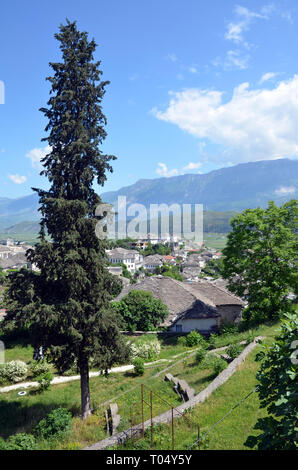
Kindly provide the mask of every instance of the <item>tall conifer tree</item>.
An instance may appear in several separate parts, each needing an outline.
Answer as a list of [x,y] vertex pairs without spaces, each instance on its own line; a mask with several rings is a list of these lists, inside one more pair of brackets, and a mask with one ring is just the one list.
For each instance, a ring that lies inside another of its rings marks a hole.
[[[42,218],[39,243],[28,254],[29,260],[39,268],[39,273],[22,271],[11,276],[8,292],[8,311],[6,323],[29,328],[34,346],[42,345],[49,360],[55,364],[59,371],[67,370],[76,362],[81,378],[81,398],[82,416],[84,420],[91,412],[89,385],[89,362],[91,357],[100,365],[111,366],[113,361],[127,360],[127,351],[118,328],[117,319],[110,309],[109,304],[118,281],[108,272],[105,254],[105,241],[98,239],[95,232],[96,219],[94,215],[100,199],[93,189],[94,179],[102,186],[106,179],[106,171],[113,171],[110,162],[117,157],[103,154],[99,148],[106,136],[106,118],[103,114],[101,104],[108,81],[101,81],[100,62],[94,62],[93,54],[96,48],[94,40],[88,41],[87,33],[77,31],[76,23],[67,21],[66,25],[60,25],[60,32],[55,35],[60,44],[63,61],[49,64],[55,73],[46,79],[52,84],[47,108],[40,109],[49,120],[45,130],[49,134],[43,140],[48,142],[51,150],[42,160],[43,168],[41,173],[47,177],[51,185],[48,191],[32,188],[38,193]],[[51,240],[47,239],[46,232]]]

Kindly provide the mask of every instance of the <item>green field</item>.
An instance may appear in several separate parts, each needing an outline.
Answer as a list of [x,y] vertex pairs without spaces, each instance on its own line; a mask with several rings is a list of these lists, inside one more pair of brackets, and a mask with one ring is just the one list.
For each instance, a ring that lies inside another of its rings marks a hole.
[[[112,373],[107,377],[101,376],[90,379],[91,397],[94,414],[84,422],[80,418],[80,381],[51,386],[50,390],[40,393],[34,389],[28,390],[26,396],[20,397],[17,391],[0,394],[0,437],[6,438],[13,434],[21,432],[31,432],[35,424],[53,409],[61,406],[67,408],[73,416],[71,433],[66,437],[57,441],[37,443],[40,449],[52,448],[59,449],[78,449],[94,443],[106,437],[104,410],[107,406],[105,402],[109,399],[118,404],[121,417],[120,431],[129,428],[131,416],[134,424],[140,423],[141,413],[141,384],[146,384],[145,399],[149,400],[149,389],[155,393],[153,401],[153,417],[167,410],[172,406],[176,407],[182,402],[169,383],[163,381],[164,371],[159,376],[153,377],[170,365],[172,374],[186,380],[197,393],[207,386],[214,378],[212,369],[198,367],[193,356],[188,358],[184,353],[194,350],[178,344],[177,338],[169,337],[161,340],[162,350],[159,358],[171,358],[172,362],[165,362],[151,366],[145,370],[144,376],[138,377],[131,371],[123,373]],[[259,366],[254,360],[253,352],[241,367],[228,382],[219,389],[203,404],[198,406],[190,414],[190,421],[183,425],[184,420],[176,420],[176,449],[185,449],[193,440],[197,432],[198,423],[204,430],[223,414],[255,384],[255,374]],[[249,408],[239,408],[239,413],[231,416],[229,425],[225,423],[210,436],[210,448],[242,449],[244,440],[250,433],[257,417],[264,413],[259,410],[257,397],[253,396],[250,402]],[[6,342],[6,360],[21,359],[27,362],[32,359],[32,348],[24,341]],[[277,326],[261,326],[255,333],[272,337]],[[162,439],[159,443],[158,432],[156,432],[156,448],[167,449],[169,444]],[[125,444],[130,448],[149,445],[145,439],[140,442]],[[150,410],[146,406],[144,418],[150,418]],[[160,435],[170,436],[166,426]],[[162,397],[168,404],[157,398]],[[237,335],[234,340],[243,338]],[[234,426],[237,432],[232,431]]]
[[38,233],[0,233],[0,240],[5,240],[3,239],[11,238],[15,240],[16,241],[21,241],[34,245],[37,241],[38,237]]
[[213,233],[205,232],[203,237],[204,239],[204,243],[205,243],[207,247],[214,248],[220,250],[221,250],[226,246],[227,238],[227,234],[221,233]]

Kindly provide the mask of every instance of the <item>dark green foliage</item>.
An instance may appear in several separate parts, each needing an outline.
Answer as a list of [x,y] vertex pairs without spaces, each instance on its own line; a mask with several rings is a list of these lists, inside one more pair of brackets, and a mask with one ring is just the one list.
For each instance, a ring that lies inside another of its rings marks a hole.
[[178,280],[182,282],[184,280],[182,274],[181,276],[179,266],[175,266],[167,264],[164,264],[161,268],[157,267],[155,271],[157,275],[158,274],[162,274],[163,276],[172,278]]
[[233,359],[237,358],[243,349],[241,345],[237,344],[231,344],[226,351],[227,354]]
[[298,448],[298,398],[297,394],[298,388],[297,378],[298,366],[297,362],[298,342],[298,313],[285,315],[279,335],[275,339],[275,341],[272,347],[265,346],[265,351],[258,355],[258,360],[264,359],[261,364],[260,370],[257,374],[258,385],[257,390],[259,395],[261,408],[267,408],[268,416],[257,421],[254,429],[261,430],[261,434],[257,436],[250,436],[244,444],[251,448],[255,447],[259,450],[293,450]]
[[207,343],[203,336],[200,334],[195,330],[193,330],[184,337],[185,339],[185,345],[189,347],[193,347],[199,345],[204,348],[208,347],[207,346]]
[[43,360],[39,361],[35,360],[31,362],[29,366],[32,376],[35,377],[39,376],[39,375],[50,371],[50,364],[49,364]]
[[200,277],[207,276],[213,277],[215,279],[219,278],[222,275],[223,271],[223,266],[224,260],[223,262],[223,257],[221,257],[217,259],[211,259],[205,266],[201,271]]
[[159,243],[153,245],[149,242],[147,247],[143,250],[142,249],[142,254],[145,256],[157,254],[162,255],[170,255],[171,253],[171,249],[169,246]]
[[279,207],[270,201],[267,209],[247,209],[231,221],[232,231],[228,236],[227,247],[223,250],[224,258],[224,266],[223,273],[225,278],[229,279],[229,289],[241,297],[246,297],[249,306],[243,311],[243,316],[247,323],[255,324],[280,318],[283,314],[291,309],[291,301],[286,297],[291,291],[298,294],[298,274],[297,265],[298,237],[297,233],[298,223],[298,207],[295,199]]
[[205,348],[201,347],[196,351],[195,360],[196,358],[196,363],[199,364],[203,361],[206,356],[207,352]]
[[44,372],[40,374],[36,379],[39,384],[39,392],[42,392],[49,389],[54,376],[53,375],[51,372]]
[[141,358],[136,358],[133,362],[134,367],[134,371],[136,375],[140,376],[144,374],[145,369],[144,364],[144,360]]
[[18,433],[20,434],[13,435],[8,438],[6,442],[1,437],[0,440],[0,450],[35,450],[36,448],[36,443],[35,438],[33,435],[24,433]]
[[212,365],[213,367],[214,376],[216,376],[220,374],[227,366],[227,365],[226,361],[220,358],[215,358]]
[[140,330],[141,331],[149,331],[153,330],[167,317],[168,313],[167,306],[163,304],[161,300],[155,298],[151,292],[139,290],[131,290],[121,301],[113,303],[114,307],[123,319],[127,330],[132,331]]
[[[43,169],[41,174],[47,177],[51,184],[49,190],[35,189],[39,196],[41,219],[40,239],[35,248],[29,252],[28,257],[39,269],[38,273],[25,270],[10,275],[10,282],[8,287],[6,324],[18,328],[26,327],[29,331],[34,346],[43,345],[47,359],[55,365],[60,372],[70,369],[76,360],[81,376],[82,412],[84,418],[91,414],[91,406],[88,375],[90,356],[102,362],[101,354],[110,348],[118,350],[126,347],[118,329],[118,323],[109,312],[111,300],[116,293],[119,280],[108,272],[105,252],[106,242],[96,237],[95,228],[99,218],[94,215],[100,200],[93,187],[93,182],[104,185],[107,171],[113,171],[109,161],[116,159],[111,155],[104,155],[99,148],[106,136],[106,118],[102,112],[102,101],[108,82],[101,80],[100,62],[94,62],[93,56],[96,46],[94,40],[88,41],[87,33],[78,31],[75,23],[67,22],[55,36],[60,43],[62,62],[49,63],[54,73],[48,79],[51,84],[51,94],[47,108],[40,109],[49,121],[46,127],[48,135],[45,139],[52,150],[42,159]],[[112,344],[104,338],[104,347],[101,342],[103,338],[101,329],[106,320],[114,331]]]
[[35,426],[34,433],[38,438],[44,439],[48,439],[53,437],[57,437],[61,436],[65,434],[70,430],[72,418],[71,414],[66,409],[62,408],[57,408],[51,412]]

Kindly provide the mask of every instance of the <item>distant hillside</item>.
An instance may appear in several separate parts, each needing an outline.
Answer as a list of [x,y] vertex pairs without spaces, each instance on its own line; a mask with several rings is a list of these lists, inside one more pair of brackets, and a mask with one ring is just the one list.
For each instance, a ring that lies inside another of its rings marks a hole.
[[38,197],[35,193],[31,195],[15,199],[4,198],[0,198],[0,230],[11,225],[16,224],[23,221],[34,220],[39,220],[38,205]]
[[28,233],[32,234],[36,234],[39,232],[40,228],[39,222],[31,221],[25,221],[3,229],[1,233],[11,234],[9,235],[18,234],[24,234]]
[[124,187],[117,191],[104,193],[101,196],[103,201],[114,204],[119,196],[127,196],[127,204],[140,203],[147,207],[154,203],[158,204],[191,203],[203,204],[204,210],[221,211],[240,211],[248,208],[265,207],[270,199],[280,204],[298,195],[298,160],[281,159],[277,160],[245,163],[230,167],[212,171],[206,174],[189,174],[167,178],[143,179],[130,186]]
[[[139,203],[148,207],[154,203],[159,204],[163,203],[168,204],[203,204],[205,215],[205,231],[227,231],[227,223],[233,213],[241,211],[247,208],[262,207],[267,206],[268,200],[274,200],[278,205],[298,195],[298,160],[282,159],[278,160],[244,163],[231,167],[213,171],[206,174],[189,174],[167,178],[143,179],[130,186],[123,187],[117,191],[104,193],[101,195],[103,202],[116,203],[118,196],[126,196],[128,205],[134,203]],[[15,225],[24,222],[28,224],[23,227],[26,232],[39,230],[38,226],[33,223],[39,221],[38,204],[38,197],[35,193],[18,199],[0,198],[0,231],[11,230],[6,233],[16,233]]]

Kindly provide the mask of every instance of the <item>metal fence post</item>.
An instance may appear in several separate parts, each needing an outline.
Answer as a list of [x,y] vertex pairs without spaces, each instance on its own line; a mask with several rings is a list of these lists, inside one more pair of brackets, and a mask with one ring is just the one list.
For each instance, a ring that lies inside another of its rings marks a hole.
[[152,394],[152,390],[150,390],[150,401],[151,417],[151,450],[153,447],[153,409]]
[[172,418],[172,449],[173,451],[175,446],[174,441],[174,409],[172,406],[171,410]]

